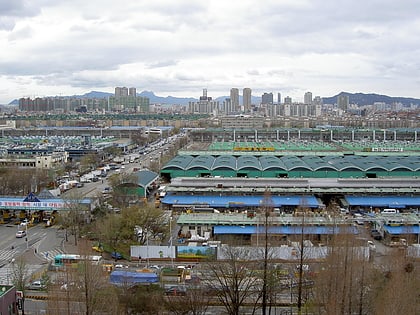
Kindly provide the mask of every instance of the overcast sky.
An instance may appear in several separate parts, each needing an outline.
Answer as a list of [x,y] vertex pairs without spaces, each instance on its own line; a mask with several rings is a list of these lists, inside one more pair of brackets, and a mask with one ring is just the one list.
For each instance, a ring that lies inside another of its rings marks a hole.
[[385,94],[391,96],[420,97],[420,1],[414,0],[194,0],[0,0],[0,104],[5,104],[16,98],[27,97],[83,94],[90,91],[114,92],[114,86],[136,87],[138,92],[149,90],[160,96],[199,97],[204,87],[213,98],[229,94],[230,88],[250,87],[254,96],[261,96],[263,92],[281,93],[282,97],[291,96],[294,101],[302,101],[305,91],[311,91],[314,96],[329,97],[342,91]]

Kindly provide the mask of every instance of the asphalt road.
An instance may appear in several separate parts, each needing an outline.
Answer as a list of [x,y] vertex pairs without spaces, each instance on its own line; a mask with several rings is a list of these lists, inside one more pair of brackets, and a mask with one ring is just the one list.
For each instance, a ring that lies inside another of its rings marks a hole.
[[10,284],[12,281],[11,275],[16,262],[20,257],[24,258],[28,270],[28,274],[33,274],[42,269],[53,259],[55,255],[66,251],[63,247],[64,235],[64,231],[56,228],[58,227],[50,227],[46,228],[44,224],[39,224],[32,227],[28,227],[27,232],[27,236],[22,238],[16,238],[17,225],[11,224],[0,225],[0,233],[2,236],[0,240],[0,283]]

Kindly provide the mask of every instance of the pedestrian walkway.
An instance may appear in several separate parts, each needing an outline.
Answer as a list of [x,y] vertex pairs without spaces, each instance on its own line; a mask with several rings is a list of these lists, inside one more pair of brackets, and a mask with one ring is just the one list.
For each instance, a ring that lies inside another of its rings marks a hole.
[[5,250],[1,251],[0,256],[0,261],[4,261],[3,266],[0,270],[0,284],[12,284],[14,276],[14,273],[18,268],[16,259],[22,258],[25,263],[24,268],[25,276],[28,278],[32,278],[41,272],[47,267],[49,263],[53,261],[56,255],[64,253],[64,249],[60,246],[50,250],[46,252],[38,252],[35,248],[30,248],[22,255],[18,258],[14,259],[13,258],[16,254],[16,249]]
[[14,249],[2,250],[0,252],[0,266],[2,266],[10,262],[15,255],[16,255],[17,251],[17,249],[13,248]]
[[[13,274],[17,267],[17,260],[22,258],[25,263],[25,276],[29,279],[33,279],[40,276],[44,270],[48,268],[49,264],[53,262],[56,255],[67,253],[68,254],[77,254],[80,250],[75,243],[74,238],[70,237],[66,240],[64,232],[57,230],[56,236],[52,236],[56,246],[47,249],[46,246],[39,245],[38,242],[35,242],[21,254],[23,252],[17,248],[11,248],[0,251],[0,271],[0,284],[12,284],[14,278]],[[39,235],[39,238],[44,238],[44,235]]]
[[53,261],[55,256],[61,254],[65,253],[63,248],[56,248],[51,250],[43,252],[38,252],[35,254],[39,259],[43,259],[44,261],[49,262]]
[[[2,284],[6,284],[10,285],[13,283],[14,275],[16,268],[13,264],[14,263],[10,263],[7,265],[0,269],[0,283]],[[38,271],[40,266],[38,265],[27,265],[26,264],[25,269],[26,276],[30,278],[30,277]]]

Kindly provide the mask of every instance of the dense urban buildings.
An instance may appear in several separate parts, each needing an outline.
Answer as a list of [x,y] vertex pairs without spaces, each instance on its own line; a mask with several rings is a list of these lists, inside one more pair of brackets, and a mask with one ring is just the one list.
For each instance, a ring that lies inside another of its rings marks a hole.
[[19,111],[36,112],[60,112],[64,113],[76,111],[78,112],[97,111],[118,111],[138,113],[149,113],[150,109],[150,103],[148,98],[144,97],[138,96],[136,92],[136,88],[132,87],[128,88],[124,87],[116,87],[114,96],[96,98],[92,97],[59,96],[53,97],[38,97],[33,99],[29,98],[19,98]]
[[132,112],[139,113],[148,113],[149,109],[150,103],[148,98],[138,96],[136,92],[136,88],[132,87],[131,88],[121,87],[115,87],[115,95],[108,98],[108,105],[107,110],[120,111]]
[[[293,101],[290,96],[286,96],[282,102],[280,92],[277,93],[277,101],[275,101],[272,91],[263,93],[260,98],[253,97],[251,88],[247,87],[242,89],[243,96],[239,95],[239,88],[232,88],[229,92],[229,96],[216,98],[208,95],[207,89],[203,89],[203,94],[195,101],[189,101],[188,105],[174,105],[155,103],[151,103],[149,98],[138,96],[136,87],[115,87],[115,94],[105,97],[65,97],[23,98],[19,100],[19,112],[59,114],[76,113],[104,113],[111,116],[100,123],[105,127],[117,126],[149,125],[147,115],[162,114],[175,114],[209,115],[210,119],[206,119],[206,125],[214,127],[226,125],[226,121],[231,121],[228,126],[235,128],[235,117],[239,115],[246,115],[247,119],[252,119],[260,122],[252,127],[312,128],[324,125],[351,127],[378,128],[416,128],[418,124],[418,104],[412,102],[409,106],[398,101],[386,102],[382,99],[367,105],[351,104],[349,94],[341,93],[334,99],[330,98],[327,103],[321,96],[313,96],[312,92],[308,91],[304,93],[302,102]],[[120,113],[139,114],[144,122],[132,119],[123,121],[115,117]],[[198,125],[197,121],[184,121],[175,120],[177,126],[189,126],[194,127]],[[43,123],[48,126],[63,125],[58,122],[50,120]],[[244,123],[238,120],[236,127],[241,129]],[[162,123],[166,125],[175,123],[164,119]],[[76,121],[76,125],[87,122]]]

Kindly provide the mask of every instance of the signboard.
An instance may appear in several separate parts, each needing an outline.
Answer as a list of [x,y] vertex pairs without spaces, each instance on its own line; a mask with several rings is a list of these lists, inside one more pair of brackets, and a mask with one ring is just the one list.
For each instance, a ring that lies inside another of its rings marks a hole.
[[18,298],[17,301],[16,300],[18,310],[22,310],[23,308],[23,300],[22,298]]
[[23,291],[21,291],[17,290],[16,293],[16,299],[17,297],[16,301],[18,310],[22,310],[23,308]]
[[16,207],[21,208],[27,208],[29,209],[34,208],[39,209],[41,208],[48,209],[52,208],[57,209],[61,209],[66,208],[69,206],[64,202],[36,202],[16,201],[0,201],[0,208],[12,208]]
[[190,259],[204,259],[215,257],[216,253],[216,248],[212,247],[202,246],[177,246],[177,258]]

